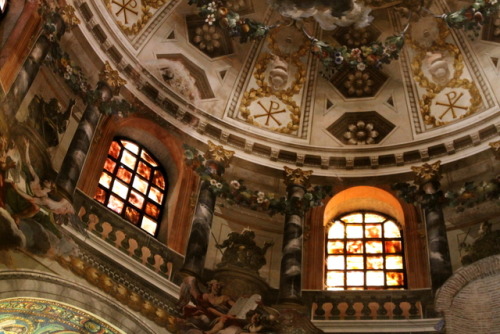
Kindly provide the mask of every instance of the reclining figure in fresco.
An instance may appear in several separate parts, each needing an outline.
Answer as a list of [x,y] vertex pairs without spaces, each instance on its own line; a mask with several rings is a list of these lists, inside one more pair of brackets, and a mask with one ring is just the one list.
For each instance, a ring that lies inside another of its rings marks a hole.
[[178,319],[177,327],[178,329],[177,333],[186,334],[227,334],[250,333],[273,333],[272,329],[275,316],[269,312],[271,309],[261,304],[261,295],[253,295],[247,298],[242,297],[235,301],[228,296],[221,293],[223,285],[220,281],[214,280],[207,282],[208,291],[203,293],[199,289],[197,279],[191,276],[187,276],[182,283],[178,302],[178,306],[183,315],[182,319]]

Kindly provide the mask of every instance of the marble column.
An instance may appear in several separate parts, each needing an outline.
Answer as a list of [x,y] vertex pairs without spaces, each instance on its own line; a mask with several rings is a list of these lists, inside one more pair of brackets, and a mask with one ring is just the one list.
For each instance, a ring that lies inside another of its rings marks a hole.
[[[186,254],[181,272],[193,277],[200,278],[204,268],[206,255],[207,251],[216,199],[216,195],[212,192],[211,187],[210,180],[202,180],[198,200],[196,205],[192,222],[192,226],[187,246]],[[233,155],[234,151],[225,150],[222,146],[214,144],[208,140],[208,150],[205,155],[206,161],[205,165],[207,174],[216,179],[221,177],[228,166]]]
[[126,81],[120,78],[117,71],[113,70],[108,62],[106,62],[102,71],[100,72],[99,79],[95,92],[97,97],[94,103],[89,103],[84,111],[75,133],[70,144],[57,177],[56,182],[59,190],[63,192],[66,197],[71,200],[75,190],[79,178],[97,126],[101,113],[99,108],[100,104],[110,101],[112,97],[118,93],[120,87],[124,85]]
[[40,68],[48,53],[53,43],[57,43],[68,28],[71,28],[79,23],[79,21],[74,14],[74,8],[70,6],[65,6],[47,14],[44,18],[44,25],[49,28],[39,36],[13,84],[1,105],[1,112],[9,124],[15,123],[15,115],[22,101],[27,93],[38,73]]
[[439,201],[439,189],[440,185],[439,180],[441,178],[440,171],[440,160],[431,165],[426,163],[420,167],[411,167],[415,174],[415,184],[417,184],[423,196],[430,197],[434,197],[432,201],[422,207],[424,212],[426,228],[428,250],[432,288],[435,292],[452,274],[452,269],[444,217],[442,207]]
[[287,186],[287,197],[289,204],[289,210],[285,216],[282,255],[280,271],[279,303],[290,303],[301,304],[302,257],[303,245],[303,234],[304,208],[300,205],[309,182],[309,178],[313,171],[303,171],[299,168],[295,170],[284,166],[285,183]]

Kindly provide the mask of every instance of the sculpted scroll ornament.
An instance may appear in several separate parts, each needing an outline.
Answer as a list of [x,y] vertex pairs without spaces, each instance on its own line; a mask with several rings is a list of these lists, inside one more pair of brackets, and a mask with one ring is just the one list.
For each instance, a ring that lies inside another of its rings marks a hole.
[[433,181],[437,181],[441,178],[440,171],[440,161],[436,161],[435,163],[431,164],[426,163],[419,167],[417,166],[410,167],[415,174],[415,183],[421,185],[425,184],[425,183]]
[[208,150],[205,155],[206,160],[213,160],[223,164],[226,166],[228,166],[235,152],[229,150],[225,150],[222,145],[217,145],[212,142],[209,139],[208,144]]
[[313,170],[305,171],[299,168],[295,169],[294,169],[284,166],[285,182],[286,185],[298,185],[307,186],[309,182],[309,179],[312,174]]

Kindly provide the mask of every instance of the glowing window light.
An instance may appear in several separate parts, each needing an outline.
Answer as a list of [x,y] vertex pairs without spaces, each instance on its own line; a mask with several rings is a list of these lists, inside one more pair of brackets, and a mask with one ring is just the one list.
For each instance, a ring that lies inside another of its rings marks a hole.
[[325,277],[325,289],[330,290],[395,289],[401,289],[405,287],[405,280],[403,250],[400,227],[395,221],[377,213],[369,213],[355,212],[335,219],[328,229],[326,244],[327,255],[325,259],[326,270]]
[[156,235],[167,191],[167,187],[163,171],[152,155],[139,145],[129,140],[117,139],[112,142],[109,149],[107,158],[104,163],[103,172],[100,177],[98,188],[93,198],[132,223],[139,226],[151,235]]

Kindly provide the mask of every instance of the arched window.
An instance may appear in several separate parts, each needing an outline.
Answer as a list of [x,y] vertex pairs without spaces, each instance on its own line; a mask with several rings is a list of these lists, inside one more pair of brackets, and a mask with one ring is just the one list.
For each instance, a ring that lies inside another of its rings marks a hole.
[[354,290],[377,289],[402,289],[406,287],[406,281],[403,251],[404,247],[400,227],[393,218],[374,212],[353,212],[333,219],[327,226],[326,233],[326,269],[325,286],[327,290]]
[[111,144],[102,172],[94,199],[101,203],[124,218],[156,237],[167,192],[165,177],[163,170],[155,158],[141,146],[125,138],[116,138]]

